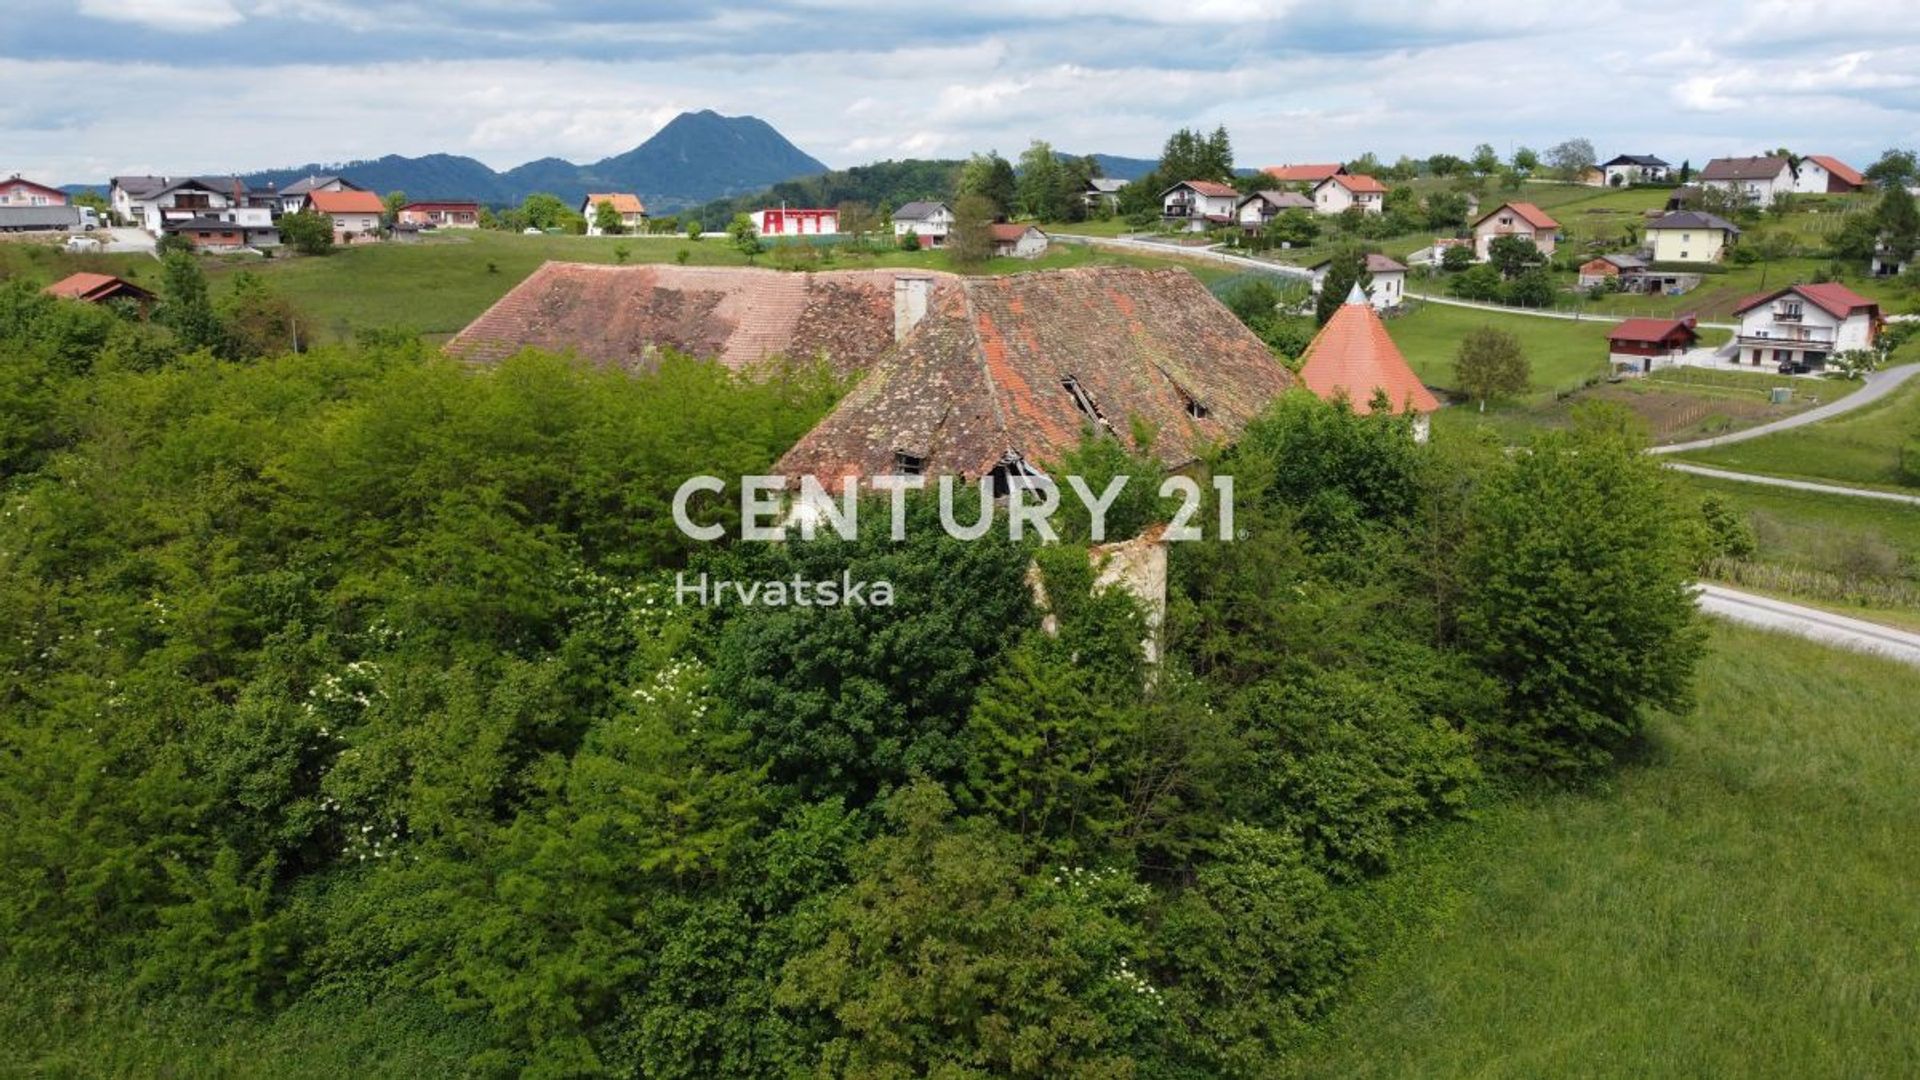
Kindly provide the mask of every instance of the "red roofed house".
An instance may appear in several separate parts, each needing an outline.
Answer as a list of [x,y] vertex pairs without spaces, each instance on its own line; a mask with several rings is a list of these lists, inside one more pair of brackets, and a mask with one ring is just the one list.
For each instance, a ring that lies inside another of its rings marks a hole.
[[16,172],[8,179],[0,182],[0,207],[42,207],[67,205],[68,198],[65,192],[24,178]]
[[1386,187],[1372,176],[1340,173],[1328,177],[1313,186],[1310,193],[1315,203],[1315,211],[1322,214],[1337,214],[1355,206],[1365,213],[1383,213]]
[[1609,357],[1615,374],[1644,374],[1652,371],[1660,359],[1672,359],[1697,344],[1698,336],[1693,317],[1679,319],[1635,318],[1625,320],[1608,333]]
[[1311,341],[1304,354],[1299,379],[1323,400],[1345,399],[1358,414],[1370,414],[1376,394],[1383,393],[1391,413],[1415,413],[1415,438],[1424,442],[1428,433],[1428,415],[1439,408],[1439,402],[1412,371],[1367,297],[1356,285],[1345,301]]
[[1209,227],[1232,224],[1240,195],[1239,191],[1229,184],[1203,180],[1190,180],[1175,184],[1162,193],[1164,223],[1184,226],[1190,231],[1203,231]]
[[460,201],[423,201],[408,203],[400,209],[397,215],[397,222],[401,224],[440,228],[477,228],[480,208],[477,203]]
[[143,316],[155,298],[154,294],[117,276],[83,272],[73,274],[47,287],[42,291],[51,296],[97,304],[124,299],[138,303]]
[[839,233],[837,209],[801,209],[781,207],[754,211],[750,216],[756,230],[761,236],[789,236],[831,235]]
[[994,257],[1036,258],[1044,254],[1049,247],[1049,238],[1045,232],[1032,225],[997,223],[990,226]]
[[1333,176],[1348,172],[1343,164],[1297,164],[1266,167],[1263,172],[1279,183],[1300,184],[1311,187]]
[[619,216],[622,227],[628,232],[637,232],[644,228],[646,215],[643,203],[636,194],[628,193],[589,193],[583,200],[579,210],[586,221],[586,233],[591,236],[602,234],[597,222],[597,206],[602,203],[611,203]]
[[1835,353],[1872,348],[1884,321],[1877,303],[1837,283],[1791,285],[1745,299],[1733,309],[1740,320],[1737,357],[1754,366],[1772,364],[1791,369],[1821,370]]
[[336,243],[350,243],[359,240],[378,238],[385,206],[380,196],[372,192],[357,190],[342,190],[336,191],[317,190],[307,193],[302,209],[327,215],[332,219]]
[[1845,193],[1858,191],[1867,184],[1864,175],[1845,163],[1829,155],[1809,155],[1799,160],[1792,189],[1795,193]]
[[[951,475],[1004,489],[1010,478],[1051,469],[1090,432],[1153,456],[1172,469],[1190,465],[1210,446],[1228,443],[1296,381],[1269,349],[1192,275],[1182,271],[1106,267],[988,277],[922,276],[916,318],[901,324],[901,339],[823,420],[782,457],[773,470],[795,483],[807,474],[836,489],[844,478],[902,474]],[[1142,446],[1137,434],[1150,430],[1152,442]]]
[[1542,254],[1551,256],[1555,250],[1559,222],[1533,204],[1524,202],[1507,202],[1476,220],[1472,226],[1477,260],[1485,262],[1489,257],[1490,243],[1498,236],[1513,235],[1532,241]]

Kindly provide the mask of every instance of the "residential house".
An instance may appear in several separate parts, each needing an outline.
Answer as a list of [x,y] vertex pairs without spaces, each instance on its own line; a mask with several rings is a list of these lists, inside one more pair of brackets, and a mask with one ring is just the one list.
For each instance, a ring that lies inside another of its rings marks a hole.
[[309,191],[302,205],[305,210],[322,214],[331,218],[336,243],[349,243],[379,239],[385,207],[380,195],[357,189],[329,189]]
[[1091,431],[1175,469],[1191,466],[1208,447],[1232,442],[1247,424],[1296,383],[1284,364],[1197,280],[1185,271],[1105,267],[988,277],[930,276],[901,286],[921,289],[920,317],[906,321],[900,343],[773,467],[793,483],[808,475],[835,487],[845,478],[903,474],[959,477],[1003,492],[1014,478],[1044,475]]
[[1739,238],[1741,230],[1730,222],[1714,215],[1698,211],[1687,210],[1667,214],[1648,223],[1645,228],[1645,241],[1655,263],[1674,262],[1712,263],[1722,260],[1725,250]]
[[1609,362],[1615,375],[1646,374],[1658,367],[1668,366],[1683,353],[1697,345],[1699,337],[1694,317],[1672,318],[1634,318],[1623,321],[1610,331],[1608,337]]
[[590,193],[585,196],[579,208],[579,212],[586,220],[586,235],[593,236],[603,235],[597,219],[599,204],[611,203],[619,217],[621,227],[628,233],[642,231],[645,225],[646,212],[643,203],[635,193]]
[[1339,214],[1351,208],[1357,208],[1365,213],[1382,213],[1386,186],[1372,176],[1342,172],[1328,177],[1313,186],[1310,193],[1319,214]]
[[169,220],[165,228],[166,234],[183,237],[197,250],[227,251],[248,248],[267,248],[280,246],[281,239],[277,226],[272,223],[268,210],[242,208],[216,212],[180,220]]
[[934,201],[910,201],[897,208],[892,217],[892,227],[897,240],[911,233],[915,236],[920,248],[945,248],[954,220],[953,211],[946,203]]
[[1485,262],[1490,256],[1490,245],[1496,237],[1510,235],[1530,240],[1543,255],[1551,256],[1556,248],[1559,223],[1534,204],[1525,202],[1506,202],[1474,221],[1472,228],[1477,260]]
[[46,287],[43,292],[54,297],[98,304],[122,299],[137,304],[143,316],[156,298],[152,292],[114,275],[81,272],[73,274]]
[[480,205],[474,202],[458,201],[419,201],[408,203],[399,210],[396,216],[396,224],[420,227],[473,229],[479,226]]
[[1700,187],[1727,191],[1744,204],[1763,208],[1769,206],[1778,195],[1793,191],[1796,175],[1791,162],[1786,157],[1760,156],[1740,158],[1715,158],[1695,178]]
[[1620,281],[1621,291],[1636,291],[1627,287],[1627,281],[1645,272],[1648,265],[1647,260],[1635,254],[1615,253],[1595,257],[1580,265],[1577,271],[1577,281],[1580,288],[1587,289],[1613,281]]
[[1920,249],[1904,252],[1896,251],[1893,245],[1884,238],[1877,242],[1870,263],[1870,273],[1876,277],[1886,277],[1904,274],[1911,265],[1920,264]]
[[1303,353],[1299,380],[1323,400],[1345,400],[1358,414],[1372,413],[1376,397],[1384,395],[1386,408],[1393,414],[1412,413],[1415,417],[1415,438],[1426,441],[1429,415],[1440,407],[1437,398],[1422,384],[1388,334],[1372,303],[1357,285],[1325,325],[1321,328]]
[[[1400,306],[1405,300],[1407,267],[1394,259],[1378,253],[1368,253],[1365,258],[1365,272],[1372,279],[1366,290],[1373,308],[1384,311]],[[1309,267],[1311,278],[1311,289],[1315,294],[1321,291],[1328,272],[1334,260],[1329,257]]]
[[1821,370],[1834,353],[1871,348],[1883,325],[1879,304],[1838,283],[1791,285],[1751,297],[1736,305],[1738,358],[1753,366],[1772,365],[1809,370]]
[[990,226],[990,232],[994,257],[1036,258],[1048,251],[1049,237],[1045,232],[1033,225],[997,223]]
[[1653,155],[1620,155],[1600,165],[1606,186],[1623,187],[1641,183],[1657,183],[1666,181],[1672,167],[1665,161]]
[[1313,200],[1297,191],[1264,190],[1241,198],[1236,209],[1236,220],[1243,230],[1250,234],[1258,233],[1264,230],[1276,216],[1289,210],[1312,210],[1314,206]]
[[16,172],[8,179],[0,182],[0,207],[39,207],[67,205],[69,200],[66,192],[24,178]]
[[1125,180],[1107,177],[1097,177],[1089,179],[1082,195],[1083,201],[1089,210],[1097,210],[1104,207],[1108,211],[1117,210],[1121,191],[1129,182]]
[[249,209],[246,189],[233,180],[223,181],[193,177],[179,178],[142,176],[119,176],[110,180],[109,201],[121,220],[158,236],[165,233],[169,225],[227,210]]
[[1212,226],[1232,224],[1240,193],[1229,184],[1203,180],[1190,180],[1174,184],[1162,193],[1163,222],[1175,226],[1183,226],[1189,231],[1203,231]]
[[333,175],[310,175],[287,185],[279,191],[277,198],[279,213],[297,212],[303,209],[307,196],[315,192],[365,191],[365,189],[341,176]]
[[1808,155],[1799,161],[1792,189],[1797,193],[1819,194],[1857,192],[1867,185],[1865,177],[1857,170],[1836,158],[1828,155]]
[[1302,190],[1308,190],[1333,176],[1347,173],[1345,166],[1337,163],[1327,164],[1297,164],[1266,167],[1263,172],[1278,184],[1296,187]]

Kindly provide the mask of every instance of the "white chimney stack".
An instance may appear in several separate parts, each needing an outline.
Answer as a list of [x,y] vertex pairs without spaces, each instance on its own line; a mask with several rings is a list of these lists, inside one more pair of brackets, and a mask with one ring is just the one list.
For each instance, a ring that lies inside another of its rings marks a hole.
[[925,316],[929,301],[933,278],[925,275],[899,275],[894,280],[894,315],[896,343],[903,342]]

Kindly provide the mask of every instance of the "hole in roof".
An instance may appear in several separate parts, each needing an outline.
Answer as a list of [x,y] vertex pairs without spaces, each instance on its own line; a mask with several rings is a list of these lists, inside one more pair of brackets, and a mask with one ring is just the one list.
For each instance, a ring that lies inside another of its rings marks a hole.
[[903,475],[923,475],[926,462],[923,456],[916,455],[900,450],[895,450],[894,461],[896,474]]
[[1080,385],[1075,377],[1069,374],[1062,376],[1062,386],[1069,394],[1077,407],[1089,421],[1099,427],[1110,429],[1110,425],[1089,393]]

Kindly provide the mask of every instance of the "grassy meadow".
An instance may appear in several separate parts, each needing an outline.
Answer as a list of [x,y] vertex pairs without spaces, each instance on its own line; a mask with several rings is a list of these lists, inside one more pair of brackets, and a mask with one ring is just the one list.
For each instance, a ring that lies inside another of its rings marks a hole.
[[[1734,444],[1686,453],[1683,459],[1746,472],[1819,480],[1857,486],[1912,490],[1903,486],[1900,470],[1902,447],[1920,432],[1920,380],[1910,380],[1893,393],[1854,412],[1806,426]],[[1920,361],[1920,340],[1910,341],[1896,356],[1896,361]]]
[[1438,836],[1407,871],[1389,878],[1362,913],[1372,925],[1388,924],[1394,940],[1359,975],[1355,998],[1280,1075],[1339,1077],[1891,1077],[1920,1073],[1920,854],[1911,837],[1920,815],[1920,726],[1913,722],[1920,670],[1762,632],[1720,626],[1700,674],[1695,712],[1655,723],[1645,758],[1597,790],[1538,795],[1490,808],[1473,825]]

